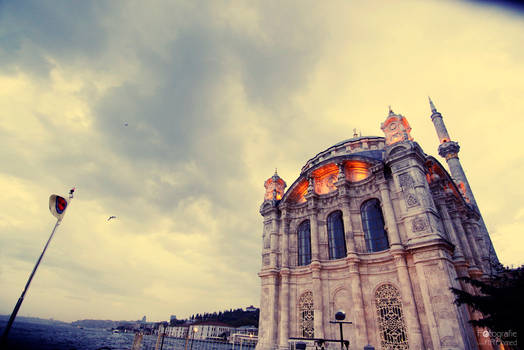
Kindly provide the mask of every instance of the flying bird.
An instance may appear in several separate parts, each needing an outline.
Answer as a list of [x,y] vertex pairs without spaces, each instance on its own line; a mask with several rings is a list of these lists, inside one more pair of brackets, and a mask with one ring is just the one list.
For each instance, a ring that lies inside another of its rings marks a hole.
[[112,219],[116,219],[118,217],[114,216],[111,216],[106,220],[109,221]]

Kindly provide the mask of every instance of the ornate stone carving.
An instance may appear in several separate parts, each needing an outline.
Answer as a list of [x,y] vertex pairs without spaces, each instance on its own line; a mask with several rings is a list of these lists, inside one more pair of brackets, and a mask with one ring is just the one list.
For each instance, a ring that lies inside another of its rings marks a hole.
[[313,295],[311,291],[307,291],[303,293],[299,300],[299,321],[300,319],[299,328],[299,332],[302,337],[307,338],[314,338],[314,310]]
[[427,219],[424,217],[419,216],[412,220],[412,232],[420,232],[426,230],[427,226],[428,226]]
[[409,349],[408,338],[404,319],[400,294],[398,290],[393,285],[387,284],[378,288],[375,294],[379,332],[381,339],[381,347],[385,350],[404,350]]
[[401,187],[404,188],[413,188],[414,184],[414,181],[412,177],[407,173],[402,173],[404,174],[399,175],[399,182]]
[[408,193],[406,196],[406,203],[408,207],[414,207],[419,205],[420,204],[418,199],[417,199],[416,195],[412,193]]

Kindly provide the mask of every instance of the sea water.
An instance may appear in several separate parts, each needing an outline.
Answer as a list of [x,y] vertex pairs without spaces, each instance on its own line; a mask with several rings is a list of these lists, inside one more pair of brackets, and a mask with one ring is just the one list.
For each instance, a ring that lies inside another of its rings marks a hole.
[[[65,323],[45,324],[19,321],[15,321],[8,335],[7,349],[12,350],[103,350],[129,350],[133,343],[134,334],[130,333],[113,333],[109,330],[92,328],[79,328]],[[3,333],[6,324],[5,320],[0,322],[0,332]]]
[[[44,324],[20,321],[16,321],[10,331],[8,339],[8,350],[131,350],[134,338],[134,333],[114,333],[109,330],[94,328],[80,328],[64,323]],[[180,339],[165,337],[159,344],[158,349],[167,350],[254,350],[255,344],[248,344],[244,343],[236,344],[188,339]],[[155,350],[158,339],[158,335],[145,335],[142,340],[140,350]],[[0,334],[2,334],[7,321],[0,321]]]

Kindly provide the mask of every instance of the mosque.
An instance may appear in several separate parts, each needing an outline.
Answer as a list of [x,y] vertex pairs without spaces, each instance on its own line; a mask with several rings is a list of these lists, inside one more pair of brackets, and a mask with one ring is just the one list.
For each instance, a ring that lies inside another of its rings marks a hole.
[[[344,325],[344,337],[350,341],[350,349],[363,349],[367,344],[379,349],[489,349],[482,331],[471,326],[467,321],[479,316],[466,306],[456,307],[450,287],[460,288],[472,292],[471,287],[456,280],[460,276],[479,278],[488,274],[492,262],[497,261],[497,256],[458,156],[460,148],[457,142],[451,140],[442,118],[430,98],[431,118],[440,142],[437,153],[447,161],[450,174],[437,159],[425,153],[411,135],[411,128],[406,118],[391,111],[381,126],[384,137],[358,135],[329,147],[306,162],[299,176],[287,190],[285,181],[276,173],[265,182],[266,192],[260,210],[263,220],[259,338],[257,350],[289,349],[290,339],[340,339],[338,325],[331,323],[337,310],[344,310],[349,324]],[[330,347],[338,349],[341,345],[334,343]]]

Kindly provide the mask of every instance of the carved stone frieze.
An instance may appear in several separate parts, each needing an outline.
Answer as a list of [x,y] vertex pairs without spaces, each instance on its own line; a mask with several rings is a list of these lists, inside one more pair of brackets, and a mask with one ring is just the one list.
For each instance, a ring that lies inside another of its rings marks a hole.
[[427,218],[422,216],[418,216],[414,218],[412,222],[412,232],[416,233],[417,232],[421,232],[426,230],[428,226]]
[[398,171],[407,168],[409,166],[409,162],[407,161],[402,161],[404,162],[399,162],[391,166],[394,171]]
[[416,195],[412,193],[408,193],[405,197],[407,206],[409,208],[419,206],[420,203]]
[[399,180],[400,186],[404,189],[413,188],[414,184],[414,181],[412,177],[408,173],[404,173],[400,175],[399,176]]

